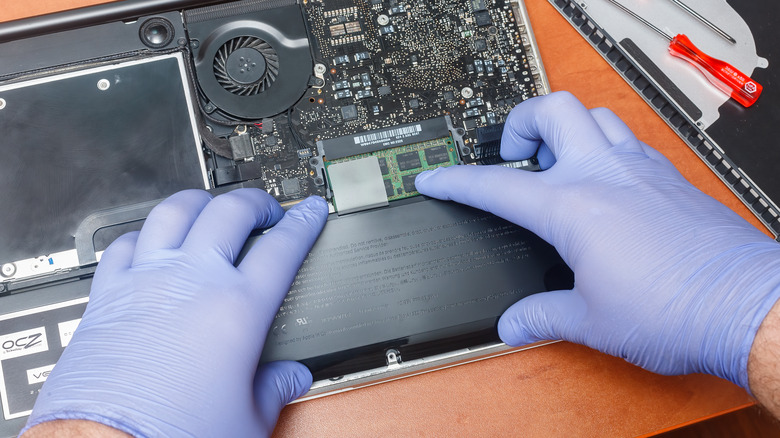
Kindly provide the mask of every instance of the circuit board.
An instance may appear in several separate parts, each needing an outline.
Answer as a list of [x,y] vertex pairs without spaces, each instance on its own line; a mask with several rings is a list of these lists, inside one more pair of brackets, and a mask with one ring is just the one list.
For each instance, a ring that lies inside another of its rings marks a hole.
[[426,141],[365,154],[356,155],[336,160],[324,162],[326,173],[328,166],[348,161],[361,159],[371,156],[377,157],[387,198],[390,201],[402,199],[418,194],[414,185],[414,180],[417,174],[423,171],[432,170],[438,167],[455,165],[459,161],[452,137],[445,137]]
[[[447,146],[448,160],[440,165],[469,164],[494,164],[500,162],[498,147],[503,123],[508,113],[515,105],[540,93],[538,77],[527,58],[525,27],[517,24],[516,9],[508,0],[411,1],[391,0],[307,0],[301,5],[314,63],[311,85],[297,103],[281,114],[255,121],[228,133],[232,142],[242,141],[242,153],[230,160],[215,156],[210,158],[211,175],[215,186],[256,178],[268,192],[282,202],[296,201],[310,195],[333,196],[328,186],[327,163],[334,162],[322,144],[334,139],[356,139],[359,133],[378,132],[433,119],[447,119],[451,132],[424,141]],[[384,176],[389,201],[417,194],[408,183],[410,174],[425,170],[427,163],[421,154],[423,167],[404,172],[390,165],[390,173]],[[397,164],[398,147],[417,147],[424,142],[411,139],[368,153]],[[535,170],[536,161],[529,161],[519,166]],[[357,151],[353,157],[366,155]]]

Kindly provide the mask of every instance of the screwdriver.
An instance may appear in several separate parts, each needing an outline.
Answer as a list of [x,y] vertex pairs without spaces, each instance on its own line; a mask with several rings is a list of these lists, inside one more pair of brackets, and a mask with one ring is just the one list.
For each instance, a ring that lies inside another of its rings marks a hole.
[[700,14],[684,3],[680,0],[670,0],[685,11],[687,12],[704,24],[716,33],[731,43],[735,45],[737,41],[732,37],[713,23]]
[[709,82],[747,108],[755,103],[762,91],[763,87],[733,66],[723,61],[708,56],[695,46],[688,37],[683,34],[678,34],[674,38],[622,4],[615,0],[607,0],[617,7],[640,22],[670,41],[669,52],[674,56],[683,59],[696,67],[702,72]]

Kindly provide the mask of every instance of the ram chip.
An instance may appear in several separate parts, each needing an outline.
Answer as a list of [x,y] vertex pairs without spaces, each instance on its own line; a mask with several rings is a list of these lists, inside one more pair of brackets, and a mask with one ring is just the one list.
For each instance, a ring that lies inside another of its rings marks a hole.
[[396,160],[400,171],[405,171],[420,168],[422,165],[418,151],[413,151],[411,152],[404,153],[396,155]]
[[356,155],[369,153],[391,148],[403,146],[449,136],[449,130],[445,118],[441,117],[413,123],[399,125],[394,127],[368,131],[346,136],[321,141],[321,147],[327,160],[335,160]]
[[390,179],[384,179],[383,182],[384,184],[387,197],[389,198],[395,195],[395,189]]
[[380,170],[383,176],[384,175],[388,175],[389,173],[389,169],[387,165],[387,159],[384,157],[380,157],[379,160]]
[[[357,161],[368,157],[377,158],[379,165],[380,171],[388,201],[392,201],[407,198],[418,194],[414,185],[415,176],[424,170],[430,170],[443,166],[450,166],[458,164],[458,156],[455,146],[455,140],[450,136],[435,139],[363,154],[356,155],[331,161],[327,158],[324,162],[326,173],[330,174],[330,169],[337,164],[352,161]],[[334,197],[337,205],[344,205],[339,203],[339,193],[335,193]]]
[[403,188],[406,193],[411,194],[416,191],[415,180],[418,174],[417,173],[413,174],[405,175],[402,178],[402,182]]
[[426,163],[430,166],[433,165],[448,162],[451,158],[448,152],[446,147],[442,145],[443,146],[437,146],[430,148],[424,150],[425,158]]

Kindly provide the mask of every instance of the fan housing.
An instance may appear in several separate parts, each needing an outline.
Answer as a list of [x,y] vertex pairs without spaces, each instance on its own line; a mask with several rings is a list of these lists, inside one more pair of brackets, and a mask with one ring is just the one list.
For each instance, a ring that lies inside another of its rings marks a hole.
[[309,87],[309,81],[313,67],[313,62],[302,14],[298,5],[289,5],[256,12],[243,13],[238,16],[211,15],[212,19],[189,22],[188,29],[191,41],[198,41],[192,47],[198,86],[205,97],[216,107],[219,114],[230,120],[254,120],[274,116],[284,112],[298,101]]

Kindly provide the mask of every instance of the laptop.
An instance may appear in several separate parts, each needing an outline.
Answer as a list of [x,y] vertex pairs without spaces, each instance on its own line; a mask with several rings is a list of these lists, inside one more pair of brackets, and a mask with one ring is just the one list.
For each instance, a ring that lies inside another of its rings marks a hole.
[[498,153],[506,114],[518,103],[550,91],[522,1],[510,0],[249,0],[228,2],[180,0],[127,0],[0,24],[0,182],[0,370],[1,436],[13,436],[21,429],[43,383],[77,327],[87,303],[91,279],[102,252],[118,235],[140,228],[148,212],[165,197],[183,189],[199,188],[218,194],[241,187],[264,189],[287,208],[313,194],[329,202],[330,217],[274,320],[261,360],[298,360],[310,368],[316,380],[306,399],[514,351],[499,341],[495,323],[506,308],[529,294],[572,287],[573,275],[552,247],[530,232],[484,212],[419,195],[413,180],[420,171],[454,165],[497,165],[532,171],[540,169],[535,159],[504,163]]

